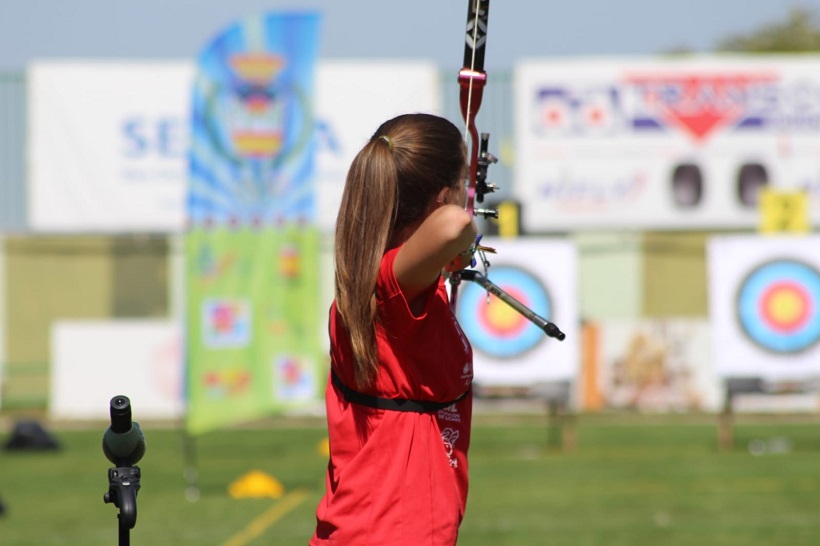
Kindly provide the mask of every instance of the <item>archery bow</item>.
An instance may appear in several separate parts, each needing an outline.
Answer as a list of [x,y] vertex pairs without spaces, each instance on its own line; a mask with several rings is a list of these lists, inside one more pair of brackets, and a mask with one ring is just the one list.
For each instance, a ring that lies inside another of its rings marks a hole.
[[[465,140],[469,137],[469,177],[467,181],[467,193],[466,210],[476,216],[498,218],[498,211],[490,209],[475,208],[475,202],[482,203],[486,194],[494,192],[498,187],[487,182],[487,171],[489,166],[498,160],[488,152],[489,133],[479,134],[474,120],[480,107],[487,78],[484,68],[484,62],[488,23],[489,0],[468,0],[468,13],[465,37],[464,66],[458,73],[458,81],[460,88],[460,107],[465,126]],[[486,273],[489,263],[481,247],[477,247],[485,272],[485,276],[474,270],[465,270],[451,274],[450,279],[451,286],[450,299],[451,308],[455,314],[459,283],[463,280],[476,282],[503,301],[545,332],[548,336],[563,340],[565,336],[556,325],[539,316],[488,279]]]
[[[487,167],[496,160],[487,152],[488,134],[482,134],[480,142],[475,120],[476,115],[480,107],[487,76],[484,70],[484,63],[489,7],[489,0],[468,0],[468,12],[466,29],[463,67],[458,74],[460,110],[465,124],[465,141],[469,140],[469,170],[466,185],[467,192],[466,209],[470,214],[497,218],[497,211],[482,209],[475,210],[475,201],[482,202],[485,194],[494,190],[495,186],[489,187],[486,181]],[[450,276],[451,292],[451,309],[455,312],[459,287],[462,277],[461,273],[455,273]]]
[[460,108],[465,124],[465,141],[470,136],[469,177],[467,187],[467,211],[477,215],[497,218],[497,211],[486,209],[474,209],[474,201],[482,203],[485,194],[495,191],[496,186],[486,184],[487,166],[498,161],[487,152],[489,134],[483,133],[480,137],[474,120],[480,107],[487,78],[484,68],[484,64],[489,6],[489,0],[469,0],[469,7],[465,38],[464,67],[459,71],[458,78],[460,89]]

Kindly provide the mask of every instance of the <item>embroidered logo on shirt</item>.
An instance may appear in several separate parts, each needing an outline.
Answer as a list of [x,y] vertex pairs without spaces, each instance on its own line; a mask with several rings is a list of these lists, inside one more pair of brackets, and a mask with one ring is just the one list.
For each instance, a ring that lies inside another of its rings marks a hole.
[[456,403],[442,409],[437,412],[437,418],[445,421],[452,422],[461,422],[461,418],[457,408]]
[[445,450],[447,456],[451,467],[458,467],[458,462],[454,454],[455,448],[455,444],[459,436],[459,431],[448,427],[441,431],[441,435]]

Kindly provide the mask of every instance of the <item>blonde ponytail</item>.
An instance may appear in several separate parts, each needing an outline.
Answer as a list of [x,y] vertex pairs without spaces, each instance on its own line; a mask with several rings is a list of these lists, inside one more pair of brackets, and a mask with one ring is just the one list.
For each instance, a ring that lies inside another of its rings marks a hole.
[[374,290],[381,261],[390,235],[398,197],[396,171],[389,145],[380,139],[368,143],[355,158],[349,171],[337,221],[335,240],[335,293],[337,309],[348,330],[355,361],[355,377],[357,385],[364,386],[371,384],[375,377],[378,366],[378,359],[375,334],[376,310]]
[[374,291],[382,258],[395,235],[422,218],[432,198],[443,188],[462,183],[465,170],[465,149],[460,131],[447,119],[427,114],[406,114],[385,122],[356,156],[349,170],[337,220],[335,238],[335,286],[336,308],[348,331],[355,361],[355,378],[358,388],[368,386],[375,380],[379,363],[376,339],[377,309]]

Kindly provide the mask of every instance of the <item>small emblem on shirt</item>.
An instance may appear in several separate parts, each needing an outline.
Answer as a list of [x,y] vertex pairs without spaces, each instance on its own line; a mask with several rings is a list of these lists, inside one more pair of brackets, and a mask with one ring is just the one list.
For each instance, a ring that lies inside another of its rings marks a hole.
[[461,423],[461,418],[458,410],[456,404],[451,405],[442,409],[437,412],[437,418],[438,418],[444,421]]
[[451,467],[457,467],[458,463],[457,459],[454,455],[456,441],[458,440],[459,435],[459,431],[448,427],[442,430],[441,435],[446,453]]

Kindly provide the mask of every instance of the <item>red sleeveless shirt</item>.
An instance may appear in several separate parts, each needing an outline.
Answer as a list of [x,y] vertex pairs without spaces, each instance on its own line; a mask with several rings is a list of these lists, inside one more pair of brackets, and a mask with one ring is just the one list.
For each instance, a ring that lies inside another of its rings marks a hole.
[[[347,402],[342,394],[328,381],[326,403],[330,448],[330,458],[326,479],[326,492],[317,509],[317,529],[309,545],[368,546],[451,546],[455,544],[466,506],[468,484],[467,455],[470,439],[472,395],[442,410],[430,413],[405,412],[376,409]],[[365,394],[380,397],[444,402],[457,399],[470,387],[473,375],[471,347],[451,311],[443,279],[439,278],[423,295],[425,304],[421,315],[413,316],[393,272],[398,247],[387,252],[382,260],[376,287],[379,320],[376,329],[380,368],[371,388],[363,389],[355,384],[352,352],[346,330],[333,304],[330,311],[331,365],[344,385]]]

